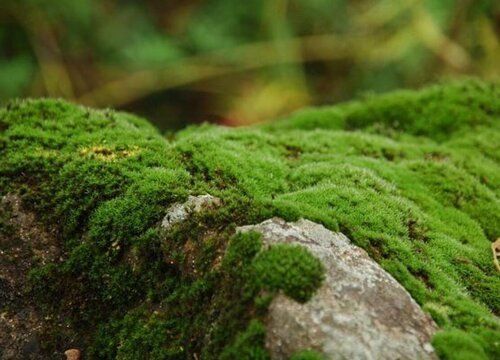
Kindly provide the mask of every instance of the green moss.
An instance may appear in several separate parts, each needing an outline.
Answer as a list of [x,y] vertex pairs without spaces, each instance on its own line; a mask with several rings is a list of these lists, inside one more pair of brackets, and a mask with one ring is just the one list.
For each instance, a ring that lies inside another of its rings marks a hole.
[[[123,318],[118,321],[114,321],[100,328],[95,343],[87,352],[89,358],[105,359],[106,358],[127,359],[131,360],[141,358],[146,354],[152,359],[181,359],[185,358],[185,349],[180,345],[176,344],[171,337],[171,333],[176,331],[177,323],[164,318],[159,312],[148,313],[140,310],[128,313]],[[172,342],[166,346],[167,338]]]
[[324,356],[317,352],[313,350],[303,350],[293,355],[290,359],[291,360],[324,360]]
[[488,358],[480,343],[471,335],[459,330],[451,330],[436,334],[433,340],[433,345],[435,348],[439,357],[446,360],[480,360]]
[[304,247],[285,244],[278,244],[260,253],[253,262],[253,271],[257,282],[262,288],[273,292],[281,290],[288,296],[299,302],[306,302],[314,293],[316,289],[320,286],[323,279],[324,270],[321,262],[307,251]]
[[403,134],[408,134],[427,137],[440,141],[446,141],[455,133],[462,133],[472,128],[494,125],[496,116],[500,110],[500,105],[498,100],[499,90],[497,84],[486,84],[473,80],[469,80],[452,84],[448,86],[434,86],[418,92],[408,90],[395,92],[388,96],[380,96],[372,95],[362,100],[340,105],[334,108],[328,107],[303,111],[297,113],[281,123],[270,125],[274,129],[305,129],[312,130],[318,128],[336,130],[357,130],[361,129],[394,137],[399,137]]
[[[168,141],[143,119],[109,110],[97,111],[56,100],[13,101],[0,109],[0,195],[13,191],[48,224],[57,226],[64,254],[64,260],[32,271],[32,291],[46,312],[66,313],[71,326],[99,358],[133,357],[135,347],[157,358],[181,358],[195,354],[216,359],[227,346],[252,343],[253,336],[242,335],[252,321],[262,319],[273,292],[279,291],[305,302],[320,282],[318,263],[302,250],[279,246],[262,251],[259,236],[249,234],[231,239],[236,225],[255,223],[276,215],[292,221],[302,217],[322,223],[331,230],[341,230],[393,275],[432,316],[454,336],[437,336],[437,348],[444,349],[461,339],[472,339],[486,357],[499,358],[500,279],[492,263],[490,245],[500,233],[500,86],[469,80],[415,91],[402,91],[331,107],[306,110],[272,124],[236,129],[207,125],[187,128]],[[196,217],[165,235],[157,228],[169,205],[206,192],[221,198],[224,205],[219,209]]]
[[265,326],[261,323],[255,320],[253,320],[245,331],[239,334],[233,344],[225,348],[221,355],[221,360],[241,359],[244,360],[266,360],[271,359],[264,349],[265,333]]

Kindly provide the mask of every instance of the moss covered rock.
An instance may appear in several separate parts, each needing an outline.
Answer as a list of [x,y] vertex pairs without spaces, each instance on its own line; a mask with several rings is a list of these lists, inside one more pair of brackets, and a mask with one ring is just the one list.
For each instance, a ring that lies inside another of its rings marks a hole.
[[283,252],[273,258],[273,266],[267,266],[267,276],[259,274],[260,278],[276,277],[286,270],[287,275],[281,275],[280,285],[285,289],[273,299],[268,308],[266,319],[266,346],[273,359],[289,359],[305,349],[315,350],[326,359],[379,359],[392,360],[407,359],[432,360],[437,358],[430,342],[436,331],[436,325],[396,280],[385,271],[361,249],[351,244],[350,240],[340,233],[333,233],[317,223],[302,219],[296,222],[285,222],[277,217],[255,225],[240,227],[237,231],[255,231],[262,234],[263,245],[271,247],[269,253],[284,246],[310,252],[309,256],[314,256],[324,267],[324,281],[316,286],[313,296],[304,303],[288,292],[286,286],[291,279],[302,278],[293,282],[314,284],[313,270],[317,267],[309,265],[309,271],[304,270],[305,261],[290,267],[291,262]]
[[[38,220],[56,233],[62,260],[32,267],[26,289],[41,315],[62,314],[42,339],[41,351],[49,356],[71,346],[83,349],[84,357],[134,359],[141,353],[153,358],[218,358],[223,354],[250,354],[246,357],[266,358],[261,325],[270,301],[267,289],[278,289],[279,280],[262,275],[262,242],[255,233],[234,235],[235,226],[257,223],[276,215],[290,221],[303,217],[322,224],[329,229],[343,232],[399,281],[443,330],[434,343],[438,353],[448,358],[459,355],[450,350],[459,343],[462,353],[480,353],[489,358],[500,358],[500,327],[497,316],[500,308],[500,278],[493,264],[490,246],[500,232],[500,86],[471,80],[414,91],[402,91],[330,107],[306,110],[272,124],[235,129],[209,125],[188,128],[166,139],[143,119],[109,110],[98,111],[55,100],[15,100],[0,109],[0,194],[22,196],[23,205],[38,215]],[[165,231],[159,226],[169,207],[191,196],[208,193],[222,200],[219,207],[199,213]],[[297,291],[297,287],[284,277],[287,287]],[[310,294],[307,287],[297,293]]]

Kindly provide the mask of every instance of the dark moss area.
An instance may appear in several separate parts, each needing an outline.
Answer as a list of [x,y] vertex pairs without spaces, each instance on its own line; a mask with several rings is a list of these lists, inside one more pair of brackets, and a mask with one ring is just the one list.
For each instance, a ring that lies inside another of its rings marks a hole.
[[[311,255],[286,247],[262,251],[258,236],[250,234],[233,237],[234,226],[253,223],[278,215],[290,221],[303,217],[319,222],[333,230],[341,230],[393,275],[432,316],[444,331],[433,342],[443,358],[454,358],[454,346],[492,359],[500,357],[499,297],[500,279],[492,263],[490,245],[500,233],[500,86],[471,80],[431,87],[418,92],[403,91],[328,108],[306,110],[274,124],[251,128],[231,129],[208,125],[186,129],[168,141],[145,121],[123,113],[87,109],[56,100],[13,101],[0,110],[0,195],[15,193],[48,224],[57,226],[64,249],[64,262],[31,270],[32,288],[43,312],[64,314],[71,329],[79,334],[86,357],[133,359],[140,353],[153,358],[230,358],[236,353],[252,358],[264,358],[262,324],[267,304],[276,290],[305,302],[321,281],[321,272]],[[191,219],[167,234],[161,232],[158,225],[170,204],[204,192],[222,198],[223,207]],[[65,336],[54,333],[43,343],[47,351],[64,348]],[[296,264],[305,265],[296,273],[279,270]],[[270,265],[278,271],[269,276],[266,270]]]

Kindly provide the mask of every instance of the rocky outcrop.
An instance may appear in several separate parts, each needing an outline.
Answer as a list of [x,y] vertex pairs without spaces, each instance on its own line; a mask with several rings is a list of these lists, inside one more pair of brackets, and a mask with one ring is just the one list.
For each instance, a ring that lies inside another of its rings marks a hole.
[[288,223],[276,217],[257,225],[240,227],[238,231],[256,231],[261,233],[265,246],[281,243],[297,244],[305,247],[324,264],[326,271],[324,283],[314,296],[305,304],[301,304],[281,294],[275,297],[270,306],[267,321],[266,345],[273,359],[286,359],[295,352],[304,349],[313,349],[325,355],[329,359],[432,359],[437,357],[429,341],[437,328],[430,317],[424,313],[407,291],[360,248],[351,244],[349,239],[341,233],[334,233],[319,224],[306,220]]
[[81,354],[80,350],[76,349],[67,349],[64,354],[66,355],[66,360],[80,360],[81,358]]
[[[431,343],[444,359],[464,354],[498,359],[498,271],[493,267],[491,241],[500,235],[499,156],[495,141],[500,135],[500,85],[470,80],[415,91],[405,91],[357,100],[340,106],[306,110],[278,122],[235,129],[216,126],[194,126],[167,139],[152,126],[134,115],[108,110],[96,110],[53,99],[14,100],[0,107],[0,196],[19,193],[26,202],[22,214],[17,214],[15,201],[0,203],[0,358],[23,359],[37,353],[47,358],[71,348],[80,349],[84,358],[149,358],[170,356],[180,358],[244,358],[246,353],[266,356],[265,339],[275,359],[309,345],[332,358],[413,358],[433,356],[426,349],[433,325],[398,284],[345,239],[309,223],[270,225],[278,235],[264,237],[300,244],[306,248],[279,246],[261,252],[258,236],[233,236],[235,226],[278,215],[319,220],[327,227],[347,229],[353,244],[368,244],[372,253],[405,277],[404,287],[446,328]],[[221,197],[222,207],[203,210],[188,196],[207,193]],[[319,258],[328,270],[325,278]]]

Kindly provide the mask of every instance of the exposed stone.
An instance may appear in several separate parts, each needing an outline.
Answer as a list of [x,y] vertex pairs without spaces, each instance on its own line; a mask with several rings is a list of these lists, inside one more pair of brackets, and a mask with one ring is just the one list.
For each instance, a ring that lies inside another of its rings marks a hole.
[[239,231],[256,231],[262,233],[265,246],[280,243],[298,244],[305,247],[322,261],[326,270],[324,283],[314,296],[306,304],[300,304],[281,294],[275,297],[270,305],[267,321],[266,345],[273,359],[288,359],[294,352],[309,348],[321,352],[329,359],[432,359],[437,358],[429,341],[437,328],[431,318],[423,312],[407,291],[389,274],[370,258],[364,250],[351,244],[349,239],[341,233],[334,233],[319,224],[306,220],[290,223],[274,218],[257,225],[240,227]]
[[161,224],[162,228],[169,230],[172,226],[185,220],[193,213],[198,213],[204,210],[212,209],[220,206],[221,202],[219,198],[212,196],[208,194],[204,194],[206,195],[189,196],[186,202],[173,204],[167,211],[167,213],[163,219]]
[[80,360],[81,358],[81,354],[80,350],[76,349],[67,349],[64,354],[66,355],[66,360]]
[[500,238],[499,238],[491,245],[493,254],[493,260],[494,264],[498,271],[500,271],[500,265],[499,261],[500,255]]

